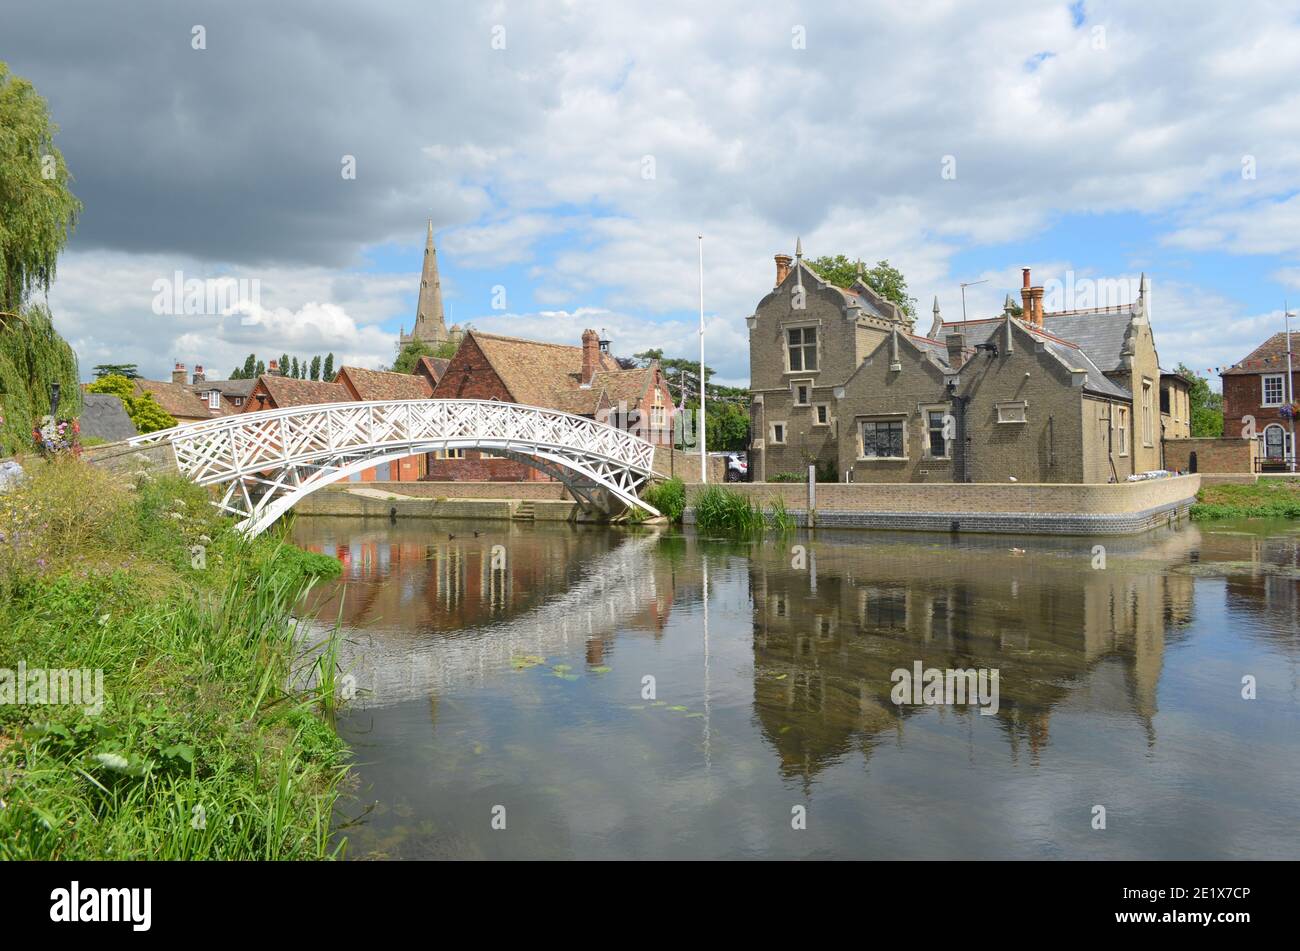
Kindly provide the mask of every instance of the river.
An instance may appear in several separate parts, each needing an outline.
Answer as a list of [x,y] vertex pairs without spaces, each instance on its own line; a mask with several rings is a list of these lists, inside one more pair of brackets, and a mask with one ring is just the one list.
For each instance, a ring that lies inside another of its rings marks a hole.
[[[1263,522],[1187,524],[1134,538],[1082,539],[817,531],[752,544],[702,538],[689,529],[669,532],[560,524],[302,517],[294,524],[294,541],[345,563],[340,581],[312,598],[318,618],[342,625],[340,663],[357,693],[337,721],[355,756],[353,775],[334,817],[350,858],[1293,858],[1300,853],[1300,631],[1300,525]],[[931,669],[996,672],[996,692],[945,705],[895,687],[902,675]]]

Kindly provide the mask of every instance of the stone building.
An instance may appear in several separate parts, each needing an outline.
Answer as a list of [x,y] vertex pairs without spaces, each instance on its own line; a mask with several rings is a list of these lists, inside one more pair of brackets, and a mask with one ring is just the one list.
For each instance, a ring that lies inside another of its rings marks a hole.
[[[1190,418],[1186,380],[1160,370],[1149,318],[1149,289],[1144,277],[1137,301],[1122,307],[1043,313],[1043,288],[1031,286],[1029,270],[1024,269],[1021,314],[1010,301],[1000,317],[946,323],[935,301],[933,322],[926,337],[916,333],[910,318],[859,278],[849,289],[831,285],[803,263],[799,246],[794,257],[776,255],[776,284],[750,318],[752,460],[755,481],[786,473],[801,475],[812,464],[839,482],[1110,482],[1162,467],[1162,438],[1184,435]],[[1160,416],[1166,399],[1171,413]]]
[[399,332],[399,351],[408,344],[417,341],[434,348],[446,343],[458,344],[463,334],[462,330],[457,324],[448,329],[445,324],[442,295],[431,219],[428,227],[416,316],[411,333],[407,335],[403,327]]

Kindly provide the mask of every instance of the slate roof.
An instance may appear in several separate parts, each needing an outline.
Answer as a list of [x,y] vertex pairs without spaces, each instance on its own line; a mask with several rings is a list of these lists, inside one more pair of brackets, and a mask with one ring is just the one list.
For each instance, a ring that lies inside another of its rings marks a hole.
[[1120,369],[1121,359],[1131,322],[1135,312],[1132,308],[1114,309],[1098,309],[1092,310],[1044,313],[1044,329],[1054,335],[1077,344],[1092,358],[1093,362],[1105,372],[1111,372]]
[[257,381],[253,379],[221,380],[208,379],[198,384],[192,384],[192,388],[196,391],[206,391],[217,388],[225,397],[248,397]]
[[356,398],[362,401],[383,400],[417,400],[429,398],[431,391],[424,376],[373,370],[346,365],[336,374],[335,383],[346,386],[349,381],[356,393]]
[[120,399],[116,395],[104,393],[82,392],[82,409],[78,418],[81,438],[99,438],[111,443],[138,435],[135,425],[131,421],[124,408]]
[[[1272,372],[1286,372],[1287,362],[1286,358],[1287,350],[1286,333],[1280,332],[1270,337],[1248,355],[1236,364],[1221,371],[1221,376],[1232,375],[1249,375]],[[1291,331],[1292,358],[1294,367],[1300,367],[1300,331]]]
[[[1087,374],[1084,388],[1097,394],[1132,400],[1132,393],[1110,380],[1089,351],[1076,342],[1058,336],[1055,324],[1050,330],[1040,331],[1021,320],[1013,318],[1019,327],[1044,344],[1046,350],[1051,353],[1069,369],[1084,369]],[[967,347],[989,342],[1003,326],[1005,318],[1000,317],[948,323],[944,324],[944,333],[963,333]],[[1118,350],[1115,356],[1115,366],[1118,367]],[[1127,329],[1127,321],[1122,325]]]

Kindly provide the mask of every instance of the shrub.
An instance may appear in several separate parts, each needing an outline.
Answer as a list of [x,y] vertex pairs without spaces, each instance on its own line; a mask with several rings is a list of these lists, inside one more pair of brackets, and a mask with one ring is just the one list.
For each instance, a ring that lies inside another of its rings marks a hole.
[[686,504],[685,485],[681,478],[673,478],[668,480],[650,485],[642,493],[642,498],[672,522],[681,522]]

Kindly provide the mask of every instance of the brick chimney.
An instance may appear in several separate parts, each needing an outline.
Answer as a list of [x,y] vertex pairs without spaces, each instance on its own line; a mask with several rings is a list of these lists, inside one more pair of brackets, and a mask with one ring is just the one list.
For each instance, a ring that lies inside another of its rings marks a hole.
[[954,332],[946,335],[945,340],[948,356],[948,364],[955,370],[960,369],[964,360],[965,336],[959,332]]
[[1034,312],[1032,323],[1037,327],[1041,329],[1043,325],[1043,310],[1044,286],[1036,286],[1031,288],[1031,293]]
[[171,382],[175,384],[184,384],[186,381],[186,368],[184,364],[180,362],[176,362],[173,369],[171,377]]
[[581,382],[583,386],[590,385],[595,374],[600,366],[600,337],[594,329],[586,329],[582,335],[582,369]]
[[1020,292],[1022,300],[1022,312],[1021,317],[1024,321],[1032,323],[1033,317],[1032,292],[1031,285],[1031,275],[1030,268],[1026,267],[1022,269],[1022,287]]
[[194,370],[192,377],[192,384],[197,385],[205,382],[205,373],[202,365],[196,364]]
[[783,282],[790,272],[792,261],[791,255],[782,253],[775,255],[776,273],[776,279],[775,286],[779,286]]
[[279,371],[278,362],[273,358],[269,363],[267,370],[268,374],[273,375],[279,375]]

